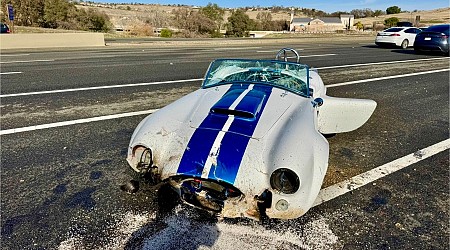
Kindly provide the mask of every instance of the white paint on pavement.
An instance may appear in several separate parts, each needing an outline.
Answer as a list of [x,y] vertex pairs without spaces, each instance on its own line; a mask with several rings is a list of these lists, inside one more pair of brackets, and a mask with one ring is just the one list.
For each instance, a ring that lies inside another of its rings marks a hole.
[[227,48],[215,48],[212,50],[217,51],[223,51],[238,50],[256,49],[260,49],[263,47],[229,47]]
[[38,125],[26,127],[9,129],[5,130],[0,130],[0,135],[4,135],[17,133],[38,130],[52,128],[72,125],[99,121],[115,119],[120,118],[140,115],[149,114],[153,113],[157,111],[157,109],[148,110],[118,114],[102,116],[82,119],[66,121],[47,124]]
[[[280,51],[281,50],[266,50],[262,51],[255,51],[258,53],[276,53]],[[296,49],[296,51],[302,51],[305,49]]]
[[16,74],[20,74],[24,72],[1,72],[0,75],[5,75]]
[[[0,95],[0,98],[13,97],[34,95],[47,94],[61,93],[70,92],[92,90],[107,89],[112,88],[116,88],[133,87],[151,85],[163,84],[167,84],[179,82],[185,82],[202,81],[204,78],[199,78],[197,79],[189,79],[181,80],[165,81],[144,83],[128,84],[119,85],[103,86],[90,87],[82,88],[64,89],[56,90],[44,91],[32,92],[20,93],[6,94]],[[424,72],[403,75],[389,76],[391,78],[379,78],[367,79],[356,81],[349,82],[345,83],[339,83],[337,84],[345,85],[373,81],[402,77],[411,76],[417,74],[427,74],[431,73],[440,72],[440,71],[428,71]],[[364,65],[362,64],[353,64],[354,65],[349,65],[331,66],[334,67],[352,67]],[[396,63],[403,62],[407,62],[418,61],[416,60],[407,60],[405,61],[395,61]],[[334,87],[340,85],[334,84],[331,84],[326,87]],[[325,55],[311,55],[309,56],[302,56],[304,57],[323,56]],[[392,62],[385,62],[383,63],[372,63],[375,64],[389,64]],[[321,67],[316,69],[328,69],[332,67]],[[430,60],[439,60],[442,58],[430,58]],[[370,65],[372,64],[363,64],[365,65]],[[445,71],[447,69],[441,70],[441,71]],[[330,55],[336,55],[334,54],[327,54]],[[427,58],[423,60],[428,60]]]
[[315,55],[310,55],[300,56],[300,58],[304,58],[315,57],[322,57],[331,56],[335,56],[338,54],[319,54]]
[[0,98],[11,97],[23,96],[36,95],[46,94],[63,93],[67,92],[86,91],[91,90],[108,89],[117,88],[134,87],[141,86],[156,85],[174,83],[181,83],[190,82],[201,81],[204,79],[202,78],[198,78],[198,79],[176,80],[170,81],[150,82],[146,83],[124,84],[120,85],[100,86],[93,87],[77,88],[70,89],[52,90],[48,91],[30,92],[25,93],[7,94],[0,95]]
[[28,56],[31,54],[3,54],[1,55],[0,56],[1,57],[15,57],[24,56]]
[[354,64],[344,65],[328,66],[324,67],[320,67],[314,68],[318,70],[333,69],[340,68],[357,67],[362,66],[381,65],[389,64],[406,63],[416,62],[427,61],[444,60],[448,60],[448,58],[444,58],[440,57],[442,58],[430,58],[420,59],[404,60],[394,61],[382,62],[368,63]]
[[0,64],[5,64],[20,63],[25,63],[40,62],[52,62],[56,60],[29,60],[27,61],[9,61],[3,62],[5,61],[0,62]]
[[339,83],[327,85],[325,85],[326,88],[330,88],[335,87],[349,85],[361,83],[371,82],[376,81],[392,79],[399,78],[414,76],[427,74],[438,73],[448,71],[450,71],[450,69],[439,69],[441,70],[436,70],[421,72],[412,73],[406,74],[389,76],[376,78],[366,79],[354,81]]
[[446,150],[450,149],[450,138],[423,149],[417,151],[388,163],[348,179],[341,182],[325,188],[320,191],[318,196],[313,205],[316,206],[340,196],[377,180],[409,166]]
[[[31,131],[42,129],[58,127],[71,125],[90,122],[106,120],[119,118],[152,113],[157,111],[159,109],[153,109],[149,110],[134,112],[111,115],[89,118],[69,121],[59,122],[48,124],[39,125],[19,128],[10,129],[6,130],[0,130],[0,135]],[[390,79],[412,76],[450,71],[450,69],[440,69],[442,70],[437,70],[422,72],[400,75],[384,77],[368,79],[361,80],[341,83],[326,85],[327,88],[368,82]],[[142,83],[142,85],[161,84],[171,82],[198,81],[203,79],[191,79],[189,80],[184,80],[163,82],[149,83]],[[117,87],[125,87],[127,86],[121,85],[117,85]],[[0,95],[0,97],[10,96],[8,95]],[[110,86],[102,86],[105,88],[112,87]],[[103,88],[101,87],[92,87],[95,88]],[[74,92],[78,90],[73,89]],[[85,88],[88,89],[93,89],[91,88]]]

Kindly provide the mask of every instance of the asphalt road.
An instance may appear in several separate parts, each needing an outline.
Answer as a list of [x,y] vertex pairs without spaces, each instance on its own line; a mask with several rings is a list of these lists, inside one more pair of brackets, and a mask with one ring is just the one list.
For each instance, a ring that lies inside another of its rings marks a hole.
[[[384,49],[372,45],[374,39],[342,37],[338,39],[300,39],[287,42],[276,40],[224,44],[152,44],[153,41],[127,45],[110,43],[106,48],[58,50],[1,51],[1,229],[2,249],[228,249],[232,248],[267,249],[449,249],[449,150],[442,150],[429,157],[425,148],[447,140],[449,135],[449,58],[436,55],[415,55],[412,50]],[[300,50],[302,62],[318,69],[331,96],[365,98],[374,99],[379,105],[370,120],[358,130],[329,138],[330,146],[329,168],[323,187],[329,187],[413,153],[416,161],[405,164],[404,168],[359,188],[316,206],[300,219],[286,221],[272,220],[262,223],[244,219],[232,219],[218,222],[180,205],[173,213],[163,216],[158,213],[155,188],[144,184],[136,195],[125,194],[118,187],[131,178],[125,160],[128,143],[134,128],[146,115],[137,115],[90,122],[82,120],[77,124],[53,127],[47,124],[160,108],[188,93],[199,88],[203,76],[211,60],[218,58],[273,58],[277,50],[283,47],[290,47]],[[21,132],[12,130],[25,127],[27,131]],[[36,125],[47,125],[35,131]]]

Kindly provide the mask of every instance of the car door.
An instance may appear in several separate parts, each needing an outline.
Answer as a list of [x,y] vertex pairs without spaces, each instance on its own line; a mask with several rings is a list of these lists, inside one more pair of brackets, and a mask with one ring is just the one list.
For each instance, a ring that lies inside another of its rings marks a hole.
[[377,105],[375,101],[367,99],[361,99],[341,98],[326,96],[322,96],[323,101],[322,104],[318,109],[318,129],[323,134],[330,134],[348,132],[356,129],[363,125],[371,116]]

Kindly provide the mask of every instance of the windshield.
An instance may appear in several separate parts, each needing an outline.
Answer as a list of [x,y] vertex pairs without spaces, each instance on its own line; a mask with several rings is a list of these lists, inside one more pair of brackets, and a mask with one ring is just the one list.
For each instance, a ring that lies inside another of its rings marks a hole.
[[220,59],[212,62],[207,73],[203,84],[203,88],[232,83],[255,83],[275,86],[295,93],[306,97],[309,96],[309,70],[308,66],[291,62],[278,61],[274,60],[256,60],[234,59]]

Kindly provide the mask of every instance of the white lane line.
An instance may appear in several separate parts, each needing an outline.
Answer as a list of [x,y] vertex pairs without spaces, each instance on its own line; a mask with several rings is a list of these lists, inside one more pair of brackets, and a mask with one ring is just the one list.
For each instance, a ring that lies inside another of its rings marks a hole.
[[319,194],[313,205],[316,206],[333,199],[345,194],[393,173],[420,161],[428,158],[443,151],[450,149],[450,138],[410,154],[363,173],[350,178],[341,182],[320,190]]
[[394,61],[384,62],[364,63],[359,64],[341,65],[333,66],[321,67],[314,68],[320,70],[328,69],[343,68],[351,67],[366,66],[377,65],[392,64],[401,63],[416,62],[425,61],[444,60],[448,60],[448,58],[444,58],[443,57],[439,58],[432,58],[418,59],[404,60]]
[[12,61],[0,62],[0,64],[5,64],[20,63],[25,63],[40,62],[52,62],[56,60],[29,60],[27,61]]
[[24,72],[1,72],[0,75],[4,75],[15,74],[20,74]]
[[188,82],[203,81],[203,77],[198,79],[192,79],[180,80],[166,81],[154,82],[144,83],[128,84],[118,85],[104,86],[90,87],[80,88],[68,89],[54,90],[48,91],[32,92],[22,93],[10,94],[6,94],[0,95],[0,98],[10,97],[25,96],[31,95],[50,94],[57,93],[72,92],[79,91],[94,90],[103,89],[118,88],[133,87],[140,86],[155,85],[173,83],[181,83]]
[[[0,135],[6,134],[10,134],[47,128],[51,128],[76,124],[83,123],[79,121],[85,122],[98,121],[109,119],[115,119],[113,118],[108,118],[114,116],[114,115],[110,116],[102,116],[107,118],[97,117],[77,120],[61,122],[54,123],[45,125],[41,125],[26,127],[4,130],[0,130]],[[439,70],[409,74],[378,78],[349,82],[334,84],[330,85],[326,85],[327,88],[360,83],[375,81],[396,78],[401,77],[405,77],[415,75],[428,74],[446,71],[450,71],[450,69],[442,69],[444,70]],[[155,112],[160,109],[155,109],[151,110],[127,113],[119,114],[118,113],[116,118],[122,117],[126,117],[135,115],[139,115],[143,112],[143,113],[148,114]],[[188,81],[203,80],[201,79],[193,79],[189,80],[180,80],[183,81]],[[47,125],[51,125],[50,127],[46,127]],[[171,81],[174,82],[180,82],[178,81]],[[4,97],[1,94],[0,97]],[[168,83],[166,82],[160,82],[163,83]],[[103,86],[106,88],[107,86]]]
[[31,54],[5,54],[7,55],[3,54],[1,55],[0,56],[1,57],[13,57],[24,56],[28,56]]
[[347,82],[325,85],[326,88],[330,88],[335,87],[349,85],[355,84],[362,83],[377,81],[391,79],[406,77],[413,76],[428,74],[437,73],[441,72],[450,71],[450,69],[442,69],[438,70],[435,70],[422,72],[412,73],[400,75],[396,75],[383,77],[367,79],[360,80]]
[[150,114],[155,112],[159,109],[153,109],[149,110],[133,112],[118,114],[102,116],[82,119],[67,121],[53,123],[33,126],[18,128],[3,130],[0,131],[0,135],[4,135],[17,133],[38,130],[52,128],[72,125],[99,121],[108,120],[126,117],[141,115],[146,114]]
[[300,58],[304,58],[315,57],[319,57],[334,56],[338,54],[319,54],[317,55],[310,55],[300,56]]
[[[281,51],[279,50],[267,50],[263,51],[255,51],[258,53],[273,53],[276,52],[274,53]],[[305,49],[296,49],[296,51],[302,51]]]
[[[59,93],[90,90],[104,89],[113,88],[130,87],[161,84],[180,82],[202,81],[204,79],[200,78],[198,79],[191,79],[181,80],[167,81],[147,83],[128,84],[122,85],[103,86],[93,87],[82,88],[66,89],[48,91],[32,92],[22,93],[8,94],[0,95],[0,98],[11,97],[23,96],[32,95],[46,94]],[[347,65],[335,66],[338,67],[349,67],[360,66],[363,64],[355,64],[353,65]],[[438,60],[442,58],[432,58],[429,60]],[[394,61],[397,62],[407,62],[412,60],[407,60],[405,61]],[[327,85],[327,87],[333,87],[333,83],[332,85]],[[323,67],[321,68],[315,68],[318,69],[323,69],[327,67]],[[385,62],[386,65],[392,62]],[[382,64],[381,62],[376,64]],[[191,62],[196,62],[195,60]],[[383,80],[382,78],[378,80]],[[366,80],[361,80],[364,81]],[[358,82],[353,82],[356,83]]]
[[237,50],[255,49],[260,49],[263,47],[230,47],[228,48],[215,48],[212,50],[217,51],[222,51]]

